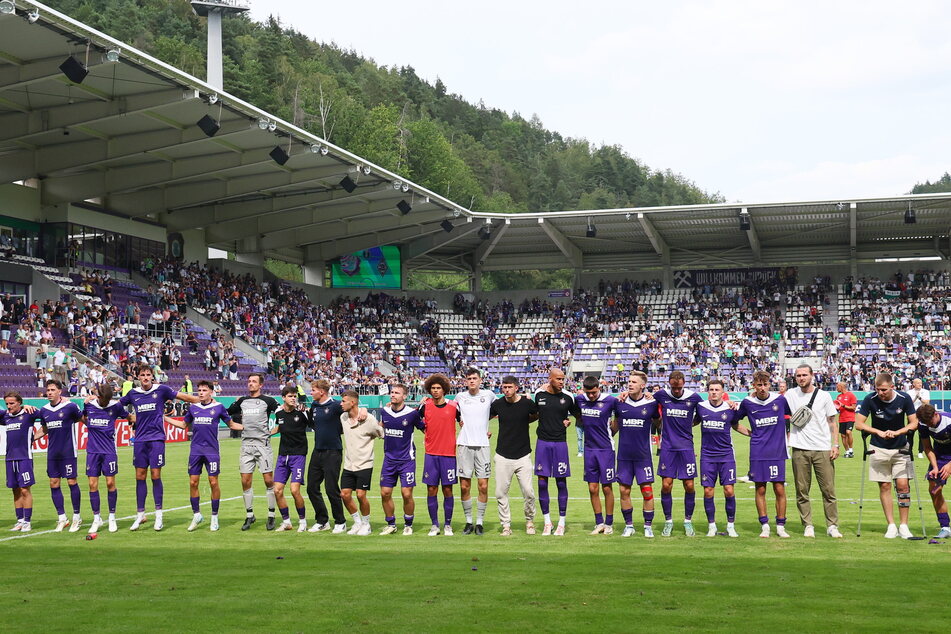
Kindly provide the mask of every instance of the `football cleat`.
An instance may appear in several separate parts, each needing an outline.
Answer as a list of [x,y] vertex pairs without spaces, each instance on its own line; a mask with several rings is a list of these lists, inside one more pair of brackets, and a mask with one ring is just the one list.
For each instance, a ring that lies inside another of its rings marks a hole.
[[196,530],[201,523],[202,523],[204,519],[202,513],[195,513],[191,522],[187,528],[187,532],[192,532]]
[[252,516],[247,516],[241,528],[242,531],[246,531],[250,529],[252,525],[257,521],[254,515],[250,515]]
[[210,525],[210,531],[218,531],[220,528],[219,519],[217,515],[212,515]]
[[68,527],[70,523],[68,519],[63,517],[58,520],[56,526],[53,528],[54,532],[61,532]]
[[550,536],[552,535],[553,525],[549,523],[546,523],[543,528],[542,535],[543,536]]
[[308,529],[307,525],[306,520],[302,519],[300,519],[298,523],[298,528],[297,532],[302,533],[307,531]]
[[478,536],[482,536],[484,533],[484,528],[482,524],[476,524],[475,527],[475,535]]
[[130,527],[130,531],[137,531],[146,520],[146,516],[144,512],[139,512],[135,519]]
[[644,529],[644,537],[647,538],[654,538],[654,534],[652,526],[649,525],[645,525],[643,531]]
[[739,536],[737,532],[733,523],[732,522],[727,524],[727,535],[732,538],[740,537]]
[[293,530],[293,526],[290,521],[283,521],[276,527],[275,532],[285,532]]
[[381,535],[386,535],[393,534],[397,532],[397,528],[395,524],[388,524],[378,533]]
[[636,534],[636,532],[633,526],[631,525],[626,525],[623,531],[621,536],[624,537],[630,537]]
[[341,534],[347,532],[347,526],[345,522],[339,524],[335,524],[332,530],[332,534]]
[[942,539],[951,538],[951,528],[946,526],[941,528],[935,537],[937,539]]
[[474,530],[474,526],[470,523],[466,523],[462,532],[463,535],[468,535],[473,534]]
[[605,524],[599,522],[591,532],[590,534],[593,535],[603,534],[605,530]]
[[612,525],[605,525],[603,533],[605,535],[609,535],[613,534],[614,530]]
[[453,536],[454,534],[451,525],[447,524],[444,527],[443,531],[443,535],[448,536]]
[[411,526],[404,526],[404,528],[402,534],[405,535],[412,535],[413,533],[413,527]]
[[769,524],[763,524],[762,527],[759,537],[764,538],[769,538],[770,536],[770,528]]
[[718,528],[716,523],[709,523],[708,528],[706,535],[708,537],[716,537],[718,532]]
[[662,532],[662,536],[667,537],[671,536],[673,527],[673,520],[666,520]]
[[428,536],[432,537],[433,536],[438,536],[440,533],[440,529],[438,525],[433,525],[430,529],[428,533]]
[[354,522],[350,528],[347,532],[348,535],[356,535],[360,529],[362,522]]
[[70,524],[69,532],[73,533],[78,531],[82,524],[82,519],[80,515],[74,513],[72,520]]
[[153,527],[155,531],[161,531],[164,527],[163,517],[162,514],[157,512],[155,518]]
[[789,538],[790,536],[786,530],[784,525],[776,525],[776,533],[778,537],[783,538]]
[[31,522],[28,522],[24,521],[21,526],[20,531],[23,532],[29,532],[33,529],[32,528]]
[[555,529],[554,533],[552,534],[555,536],[564,536],[566,531],[566,529],[565,525],[561,524],[559,524]]
[[110,514],[108,521],[108,531],[114,533],[118,531],[118,526],[115,516]]
[[361,523],[359,529],[355,535],[362,536],[368,536],[372,534],[371,524],[367,522],[368,523]]
[[24,520],[20,519],[8,530],[12,532],[21,530],[23,523],[23,521]]
[[684,529],[686,537],[691,537],[695,536],[695,531],[691,520],[685,520],[684,525]]
[[271,531],[276,530],[276,519],[274,515],[269,515],[267,519],[266,526],[266,530]]
[[94,534],[98,533],[101,528],[103,524],[101,517],[95,516],[92,522],[88,531],[89,534]]

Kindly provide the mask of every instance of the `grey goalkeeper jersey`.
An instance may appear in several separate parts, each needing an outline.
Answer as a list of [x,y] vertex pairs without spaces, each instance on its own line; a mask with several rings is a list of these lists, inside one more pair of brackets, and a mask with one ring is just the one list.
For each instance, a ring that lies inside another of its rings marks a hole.
[[269,444],[270,435],[268,422],[270,417],[279,407],[278,403],[274,398],[262,395],[257,397],[247,396],[240,397],[228,408],[228,412],[235,421],[243,425],[242,443]]

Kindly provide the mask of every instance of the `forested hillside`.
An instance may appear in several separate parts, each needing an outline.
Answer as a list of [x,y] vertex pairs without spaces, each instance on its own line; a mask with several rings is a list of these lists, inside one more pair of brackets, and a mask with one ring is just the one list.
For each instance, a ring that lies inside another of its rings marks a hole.
[[[332,43],[315,41],[274,20],[259,24],[243,17],[224,20],[225,90],[450,198],[477,211],[540,211],[699,203],[720,199],[669,170],[653,170],[615,146],[596,146],[583,139],[570,139],[546,129],[536,117],[526,119],[450,93],[440,80],[432,85],[418,78],[409,60],[397,60],[405,66],[385,67]],[[52,7],[203,79],[205,75],[205,21],[194,15],[187,0],[48,0]]]

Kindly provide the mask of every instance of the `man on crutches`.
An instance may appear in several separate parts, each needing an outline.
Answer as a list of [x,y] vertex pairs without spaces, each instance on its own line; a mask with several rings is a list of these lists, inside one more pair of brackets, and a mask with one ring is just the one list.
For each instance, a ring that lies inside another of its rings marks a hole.
[[[901,537],[907,540],[914,537],[908,526],[910,503],[909,477],[914,477],[912,458],[908,453],[909,439],[919,427],[912,399],[908,394],[895,390],[892,375],[883,372],[875,378],[875,392],[866,396],[856,413],[855,430],[869,433],[872,450],[868,457],[869,466],[868,476],[871,481],[878,482],[881,503],[888,526],[884,537],[889,538]],[[897,487],[899,510],[899,526],[895,525],[892,492],[892,479]]]

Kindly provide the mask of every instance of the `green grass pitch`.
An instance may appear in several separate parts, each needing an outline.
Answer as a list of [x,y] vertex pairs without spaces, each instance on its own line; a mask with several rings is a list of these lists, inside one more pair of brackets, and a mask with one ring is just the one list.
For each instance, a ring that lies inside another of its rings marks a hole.
[[[196,533],[188,533],[187,444],[169,444],[165,471],[165,530],[129,532],[130,519],[120,521],[120,531],[87,542],[85,526],[79,533],[48,533],[56,520],[45,479],[45,455],[36,455],[34,533],[19,539],[4,530],[13,524],[12,495],[0,505],[0,559],[4,573],[0,627],[4,631],[128,631],[135,626],[153,631],[434,631],[539,629],[548,631],[715,630],[767,631],[888,630],[946,631],[946,622],[928,586],[943,587],[951,562],[950,546],[882,539],[885,526],[875,486],[867,483],[862,538],[855,538],[862,459],[837,460],[840,525],[846,539],[836,541],[825,537],[818,487],[812,490],[818,537],[812,541],[802,538],[791,481],[788,488],[790,540],[760,540],[751,487],[737,484],[739,539],[703,537],[706,525],[699,486],[695,522],[699,536],[687,539],[682,531],[682,493],[675,484],[675,535],[660,538],[659,482],[655,486],[658,538],[643,539],[640,500],[635,500],[636,537],[588,536],[593,521],[579,459],[573,456],[567,536],[561,538],[524,535],[520,499],[513,499],[514,537],[500,537],[491,482],[486,536],[461,536],[463,518],[457,490],[454,537],[429,538],[424,488],[417,487],[416,535],[362,536],[265,532],[264,487],[255,475],[257,524],[245,534],[239,530],[244,514],[237,471],[238,441],[222,441],[222,530],[211,534],[207,521]],[[120,449],[119,518],[134,514],[134,487],[130,449]],[[376,483],[371,493],[374,534],[383,524]],[[920,487],[929,535],[938,529],[924,486]],[[748,442],[734,435],[740,473],[745,472]],[[91,517],[83,476],[83,517],[87,527]],[[717,512],[721,530],[725,523],[721,492],[717,495]],[[917,505],[913,501],[910,525],[920,533]],[[203,512],[209,516],[207,483],[202,485]],[[615,525],[623,524],[618,506]],[[378,445],[376,476],[382,452]]]

